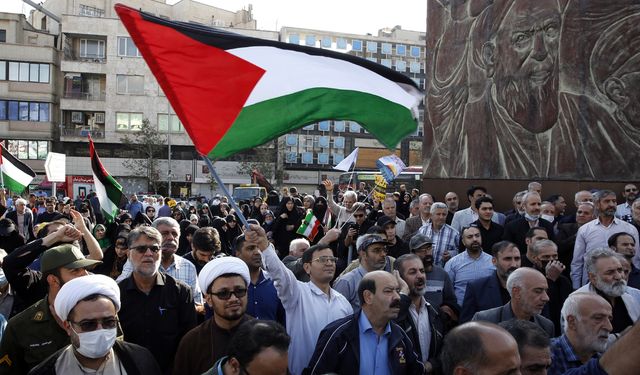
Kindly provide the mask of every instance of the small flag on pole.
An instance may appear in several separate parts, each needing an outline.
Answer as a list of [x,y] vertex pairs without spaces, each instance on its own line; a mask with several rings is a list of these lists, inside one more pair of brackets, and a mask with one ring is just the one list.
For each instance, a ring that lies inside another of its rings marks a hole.
[[120,208],[126,200],[122,192],[122,187],[106,170],[102,164],[96,151],[91,137],[89,135],[89,140],[91,164],[96,192],[97,197],[99,201],[101,209],[107,222],[113,222],[115,218],[119,213]]
[[36,175],[34,171],[28,166],[15,157],[6,150],[2,144],[0,144],[0,168],[2,175],[2,182],[6,188],[17,194],[21,194],[31,182]]
[[406,167],[402,160],[396,155],[392,154],[393,155],[384,156],[377,160],[376,167],[379,169],[387,183],[389,183],[395,179]]
[[340,170],[346,172],[350,170],[352,165],[354,165],[357,161],[359,148],[355,148],[350,154],[339,163],[335,166],[334,165],[333,169]]
[[[312,210],[308,209],[305,217],[301,225],[296,232],[297,233],[306,237],[312,242],[319,230],[321,223],[314,215]],[[329,209],[326,210],[329,211]]]

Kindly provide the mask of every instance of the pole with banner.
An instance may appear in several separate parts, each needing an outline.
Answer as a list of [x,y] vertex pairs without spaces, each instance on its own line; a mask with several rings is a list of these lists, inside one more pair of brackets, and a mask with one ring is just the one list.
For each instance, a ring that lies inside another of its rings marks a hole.
[[236,213],[239,219],[245,228],[249,231],[249,224],[239,208],[218,174],[210,159],[202,154],[202,157],[209,169],[216,182],[223,192],[228,199],[230,204]]
[[47,179],[52,183],[52,197],[56,197],[56,182],[65,182],[66,168],[66,155],[59,153],[49,152],[45,161],[45,170]]

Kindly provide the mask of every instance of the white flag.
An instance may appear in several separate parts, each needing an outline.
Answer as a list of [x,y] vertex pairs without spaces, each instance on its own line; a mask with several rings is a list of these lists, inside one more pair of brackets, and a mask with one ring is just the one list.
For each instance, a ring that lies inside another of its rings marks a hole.
[[358,152],[359,148],[355,148],[347,157],[343,159],[340,163],[333,167],[333,169],[344,171],[346,172],[350,170],[351,166],[356,163],[358,155]]

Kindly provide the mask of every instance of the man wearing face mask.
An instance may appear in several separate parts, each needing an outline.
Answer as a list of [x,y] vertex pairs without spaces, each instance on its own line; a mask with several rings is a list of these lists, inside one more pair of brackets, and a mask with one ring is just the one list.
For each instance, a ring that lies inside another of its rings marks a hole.
[[528,192],[523,197],[523,206],[525,211],[524,216],[514,220],[505,225],[503,239],[515,243],[518,248],[522,251],[527,248],[525,240],[526,235],[530,228],[537,227],[543,227],[547,232],[548,238],[552,240],[554,239],[554,232],[552,223],[542,218],[541,217],[541,202],[540,195],[536,192]]
[[[48,292],[43,298],[12,318],[9,322],[0,343],[0,374],[24,374],[55,352],[69,343],[69,339],[53,310],[54,302],[62,286],[73,279],[88,275],[87,268],[102,262],[94,260],[86,259],[78,247],[71,244],[64,244],[45,251],[41,258],[41,267],[42,273],[28,275],[34,277],[38,276],[38,280],[44,279],[48,288]],[[5,266],[8,259],[8,256],[5,260]]]
[[61,289],[55,301],[55,309],[72,343],[58,351],[28,373],[32,375],[45,375],[54,374],[77,375],[91,373],[108,375],[125,373],[130,374],[161,374],[159,366],[149,351],[141,346],[116,339],[118,320],[117,313],[120,309],[120,290],[114,280],[104,275],[88,275],[68,282]]

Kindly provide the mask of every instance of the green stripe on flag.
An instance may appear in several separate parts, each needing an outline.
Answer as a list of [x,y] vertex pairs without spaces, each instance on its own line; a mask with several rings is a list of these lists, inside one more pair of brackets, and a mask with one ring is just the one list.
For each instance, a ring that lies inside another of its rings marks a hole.
[[25,190],[27,186],[23,185],[9,176],[8,174],[4,173],[3,172],[3,177],[4,187],[17,194],[20,194]]
[[416,131],[417,124],[410,110],[406,107],[378,96],[358,91],[321,88],[313,88],[258,103],[244,108],[232,126],[207,157],[214,159],[224,158],[244,150],[263,144],[277,136],[285,134],[308,124],[324,120],[347,120],[359,122],[384,145],[392,150],[406,136]]

